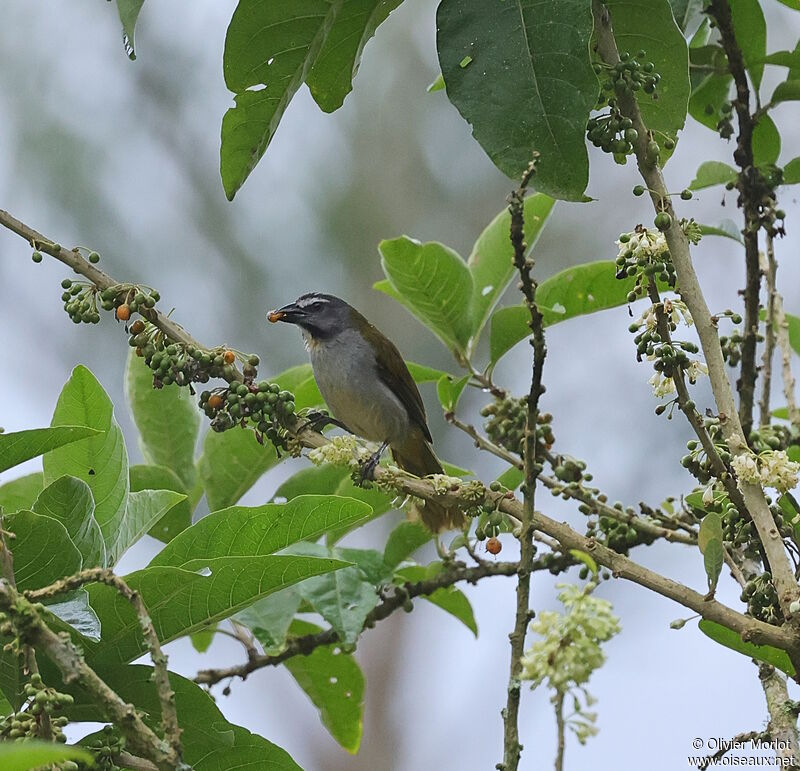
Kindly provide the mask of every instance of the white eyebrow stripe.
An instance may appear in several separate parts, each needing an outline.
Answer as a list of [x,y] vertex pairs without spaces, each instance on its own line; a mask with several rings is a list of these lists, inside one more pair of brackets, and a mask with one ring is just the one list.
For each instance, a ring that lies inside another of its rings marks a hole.
[[298,307],[303,308],[315,303],[329,303],[329,300],[325,298],[320,296],[312,295],[313,296],[306,297],[299,299],[296,303]]

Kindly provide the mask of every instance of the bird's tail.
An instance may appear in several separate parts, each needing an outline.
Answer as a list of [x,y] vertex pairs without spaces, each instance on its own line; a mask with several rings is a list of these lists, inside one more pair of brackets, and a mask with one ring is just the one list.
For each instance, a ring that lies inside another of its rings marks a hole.
[[[391,450],[395,461],[399,467],[417,476],[422,477],[431,474],[443,474],[444,470],[435,455],[430,445],[420,431],[414,430],[408,439],[400,445],[392,445]],[[416,506],[416,510],[424,524],[434,532],[438,532],[462,527],[465,521],[463,512],[458,507],[449,507],[434,501],[426,501]]]

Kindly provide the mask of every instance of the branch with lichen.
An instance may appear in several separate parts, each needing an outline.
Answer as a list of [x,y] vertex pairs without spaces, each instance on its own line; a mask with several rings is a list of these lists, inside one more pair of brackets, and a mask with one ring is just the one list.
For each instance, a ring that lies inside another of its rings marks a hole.
[[148,647],[154,668],[153,677],[161,707],[162,723],[165,738],[170,745],[173,756],[180,762],[182,751],[180,736],[182,732],[178,722],[174,692],[170,684],[167,663],[167,657],[163,652],[149,613],[139,593],[135,591],[120,577],[107,568],[91,568],[74,575],[61,579],[46,587],[24,592],[25,598],[32,602],[40,602],[71,591],[90,583],[102,583],[113,588],[131,604],[137,615],[144,639]]
[[[643,120],[638,104],[632,94],[621,94],[618,101],[622,114],[631,119],[637,138],[633,145],[639,171],[646,184],[655,210],[669,215],[669,223],[664,232],[677,278],[681,297],[692,315],[703,350],[722,431],[733,457],[749,453],[727,372],[714,319],[708,307],[692,262],[689,241],[674,213],[669,193],[659,166],[648,156],[647,147],[651,135]],[[740,480],[738,484],[747,511],[753,520],[762,544],[785,618],[795,627],[800,621],[800,614],[792,613],[791,604],[800,598],[800,591],[780,533],[774,522],[763,488],[757,484]],[[593,1],[598,53],[605,62],[613,66],[620,61],[609,12],[598,0]]]
[[93,703],[101,707],[107,716],[119,729],[131,750],[154,763],[162,771],[173,771],[184,766],[172,746],[168,745],[142,721],[134,705],[127,703],[101,679],[86,662],[77,646],[71,641],[54,632],[45,622],[35,604],[21,594],[5,579],[0,584],[0,611],[6,613],[21,640],[49,658],[60,671],[63,681],[67,684],[75,683],[84,689]]
[[516,771],[519,765],[522,748],[519,738],[518,720],[521,691],[520,680],[526,633],[531,619],[530,600],[530,576],[536,552],[534,541],[534,506],[536,483],[543,466],[536,456],[537,439],[536,430],[539,414],[539,400],[544,391],[542,379],[546,350],[542,315],[536,302],[537,283],[531,274],[534,264],[532,258],[526,258],[527,247],[524,238],[524,197],[530,181],[535,173],[538,153],[534,153],[534,157],[523,174],[518,188],[509,195],[510,235],[513,252],[513,263],[520,278],[519,286],[530,315],[529,327],[531,331],[530,343],[533,349],[533,358],[530,388],[526,400],[526,418],[523,439],[523,504],[519,537],[520,545],[520,566],[516,594],[515,625],[509,636],[511,650],[506,705],[502,712],[504,728],[503,759],[496,767],[502,771]]

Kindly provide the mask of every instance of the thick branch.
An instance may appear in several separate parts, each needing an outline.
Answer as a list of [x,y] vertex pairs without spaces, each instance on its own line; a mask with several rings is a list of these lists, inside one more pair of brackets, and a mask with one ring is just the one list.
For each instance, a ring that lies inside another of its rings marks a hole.
[[764,692],[770,718],[767,731],[771,740],[777,748],[777,755],[782,758],[786,758],[790,767],[797,767],[800,763],[800,743],[798,738],[797,717],[796,709],[792,709],[785,678],[770,665],[762,663],[759,667],[759,676]]
[[[474,568],[457,563],[432,578],[418,582],[407,582],[398,587],[393,594],[384,598],[366,617],[365,628],[370,628],[404,606],[409,599],[430,595],[439,590],[463,581],[475,584],[483,578],[497,575],[512,576],[517,573],[518,564],[511,562],[484,562]],[[238,677],[245,679],[251,672],[270,666],[276,666],[297,655],[309,655],[318,648],[340,642],[336,630],[328,629],[320,632],[290,639],[282,652],[272,655],[248,655],[248,661],[243,664],[223,669],[200,670],[195,678],[195,682],[205,685],[212,685],[229,678]],[[536,567],[540,571],[548,568],[542,560]]]
[[138,617],[144,639],[149,648],[154,669],[153,676],[161,707],[162,721],[165,737],[169,743],[173,754],[180,761],[182,751],[180,739],[181,731],[178,721],[174,693],[170,684],[166,656],[163,652],[149,613],[139,593],[131,589],[125,581],[107,568],[92,568],[62,579],[46,587],[25,592],[24,597],[33,602],[39,602],[76,589],[88,583],[103,583],[113,588],[130,602]]
[[[716,327],[702,291],[692,262],[688,240],[674,212],[664,180],[658,165],[647,159],[647,147],[650,134],[642,119],[638,105],[632,96],[619,96],[618,102],[623,114],[631,119],[639,135],[634,145],[639,170],[649,190],[655,208],[666,212],[672,216],[672,222],[665,235],[673,264],[677,274],[680,294],[692,315],[704,353],[722,430],[732,455],[737,455],[748,451],[730,383],[728,379]],[[763,489],[759,486],[739,480],[739,485],[746,507],[756,527],[765,552],[784,616],[794,625],[798,621],[790,609],[791,602],[800,597],[800,592],[781,537],[772,517]],[[608,12],[598,0],[594,0],[595,22],[599,55],[609,64],[615,64],[619,59]]]
[[25,642],[46,655],[58,667],[65,683],[77,683],[87,692],[92,701],[103,709],[108,717],[119,729],[131,750],[150,760],[162,771],[172,771],[182,766],[173,749],[165,747],[161,740],[142,720],[133,705],[125,702],[105,683],[85,661],[77,647],[69,639],[64,639],[49,628],[31,603],[16,591],[6,580],[0,582],[0,609],[9,615]]

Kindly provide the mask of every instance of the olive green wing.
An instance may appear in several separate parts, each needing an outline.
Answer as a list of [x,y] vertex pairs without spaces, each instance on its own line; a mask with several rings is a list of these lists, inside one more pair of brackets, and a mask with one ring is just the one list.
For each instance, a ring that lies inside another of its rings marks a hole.
[[371,339],[374,348],[377,352],[376,359],[378,374],[383,383],[390,389],[406,408],[413,423],[419,427],[428,442],[433,442],[427,423],[424,404],[417,386],[396,346],[383,335],[371,324],[366,336]]

